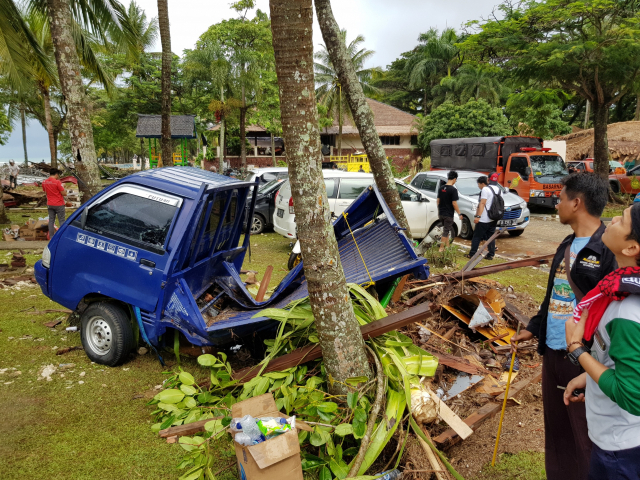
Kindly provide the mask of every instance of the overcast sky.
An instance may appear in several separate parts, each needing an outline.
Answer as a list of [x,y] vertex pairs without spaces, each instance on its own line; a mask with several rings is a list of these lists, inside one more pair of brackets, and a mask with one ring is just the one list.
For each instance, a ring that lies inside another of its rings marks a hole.
[[[411,49],[416,45],[418,35],[432,27],[440,29],[448,27],[458,28],[467,21],[487,17],[499,0],[380,0],[334,0],[332,4],[337,21],[341,28],[347,28],[347,40],[351,41],[358,33],[365,37],[364,46],[376,52],[368,66],[385,67],[402,53]],[[193,48],[198,38],[211,25],[237,15],[229,6],[231,2],[227,0],[169,0],[169,12],[172,48],[173,52],[181,56],[183,49]],[[32,120],[27,130],[27,139],[29,159],[34,161],[49,160],[48,139],[45,131],[38,122]],[[0,146],[0,161],[14,158],[18,161],[24,160],[20,125],[16,124],[8,145]],[[138,0],[138,4],[146,11],[149,17],[157,17],[157,0]],[[322,44],[322,38],[317,22],[314,21],[314,45]],[[269,9],[268,0],[257,0],[257,7],[268,13]],[[159,38],[154,51],[161,51]]]

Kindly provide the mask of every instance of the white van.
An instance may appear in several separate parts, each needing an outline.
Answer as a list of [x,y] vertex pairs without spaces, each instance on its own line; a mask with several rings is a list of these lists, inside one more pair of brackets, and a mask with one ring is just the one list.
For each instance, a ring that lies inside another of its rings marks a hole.
[[[334,170],[322,170],[326,188],[329,205],[332,213],[338,216],[368,187],[374,183],[372,174]],[[396,180],[396,184],[413,237],[417,239],[423,238],[439,223],[437,205],[436,201],[421,193],[415,188]],[[296,239],[296,230],[293,200],[289,180],[284,180],[275,200],[276,207],[273,218],[274,230],[285,237],[291,239]],[[461,226],[459,218],[454,216],[455,236],[460,230]]]
[[244,180],[248,182],[255,182],[256,178],[259,178],[260,184],[265,184],[273,180],[280,179],[286,179],[288,176],[288,167],[263,167],[261,168],[254,168],[248,172]]

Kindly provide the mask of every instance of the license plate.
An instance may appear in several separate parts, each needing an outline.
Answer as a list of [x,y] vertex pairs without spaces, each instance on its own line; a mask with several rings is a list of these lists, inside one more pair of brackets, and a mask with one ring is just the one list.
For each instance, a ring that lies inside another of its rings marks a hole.
[[498,226],[512,226],[517,224],[517,219],[513,219],[511,220],[501,220],[498,222]]
[[279,218],[283,218],[284,214],[284,209],[279,209],[281,208],[277,209],[277,215]]

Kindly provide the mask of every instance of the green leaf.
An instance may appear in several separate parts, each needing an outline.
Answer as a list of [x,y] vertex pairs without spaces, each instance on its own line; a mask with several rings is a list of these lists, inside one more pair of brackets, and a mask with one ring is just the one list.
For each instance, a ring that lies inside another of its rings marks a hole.
[[262,395],[267,392],[268,389],[270,384],[270,379],[266,377],[260,377],[260,381],[257,384],[254,390],[253,395],[254,397]]
[[[302,468],[304,471],[313,469],[326,464],[326,461],[314,455],[302,451]],[[306,433],[308,432],[303,432]]]
[[179,438],[178,442],[185,450],[190,451],[196,450],[204,444],[204,438],[197,436],[192,437],[184,436]]
[[179,410],[179,407],[176,405],[172,404],[168,404],[161,402],[158,405],[158,407],[165,411],[170,412],[174,412]]
[[197,404],[196,400],[192,397],[186,397],[184,401],[184,407],[187,409],[191,409],[197,406]]
[[156,433],[160,431],[161,429],[161,423],[157,423],[153,425],[152,424],[151,431],[154,433]]
[[168,389],[162,391],[157,394],[154,398],[164,403],[169,404],[175,404],[180,402],[184,398],[185,394],[181,391],[177,389]]
[[263,375],[264,377],[273,379],[277,380],[286,378],[289,374],[282,372],[270,372]]
[[336,477],[341,480],[347,477],[349,471],[349,467],[345,463],[341,461],[336,461],[333,457],[330,461],[329,466],[331,470]]
[[331,480],[334,478],[333,477],[329,468],[326,465],[321,468],[319,476],[319,480]]
[[347,395],[347,404],[349,408],[353,410],[357,407],[358,396],[358,392],[349,392]]
[[354,417],[358,420],[362,422],[366,422],[367,420],[367,414],[365,410],[363,408],[359,407],[354,412]]
[[196,394],[198,392],[197,391],[194,387],[189,385],[184,384],[180,386],[180,390],[186,395],[191,396]]
[[193,411],[192,409],[184,420],[183,424],[193,423],[194,422],[198,420],[200,416],[200,410],[198,409],[194,409]]
[[308,338],[310,342],[315,343],[319,343],[319,339],[317,335],[309,335]]
[[303,382],[304,378],[305,377],[308,370],[308,368],[305,364],[304,366],[299,366],[295,374],[296,380],[296,382],[301,384]]
[[206,431],[211,433],[215,435],[221,432],[226,428],[223,424],[221,419],[217,419],[206,423],[204,427]]
[[199,364],[203,366],[208,367],[214,366],[218,362],[215,356],[210,354],[204,354],[199,356],[197,360]]
[[346,436],[347,435],[353,434],[353,425],[349,424],[344,423],[346,424],[341,424],[336,427],[334,433],[342,437]]
[[321,411],[326,413],[330,413],[335,411],[338,409],[338,405],[334,402],[324,402],[317,405],[318,412],[319,411]]
[[179,477],[179,480],[197,480],[200,476],[204,467],[203,466],[199,466],[195,471],[191,471],[187,472],[184,476]]
[[355,377],[347,378],[345,381],[347,384],[356,386],[361,383],[366,383],[369,379],[365,376],[357,376],[359,377]]
[[313,433],[311,434],[310,438],[310,442],[312,446],[318,447],[325,444],[326,443],[326,439],[319,430],[315,429]]
[[196,382],[194,378],[190,373],[186,372],[181,372],[178,377],[180,382],[185,385],[192,385]]

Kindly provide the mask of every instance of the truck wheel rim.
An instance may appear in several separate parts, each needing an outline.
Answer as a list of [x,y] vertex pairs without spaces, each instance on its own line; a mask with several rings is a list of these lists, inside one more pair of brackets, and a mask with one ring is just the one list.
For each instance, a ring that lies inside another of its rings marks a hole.
[[257,233],[261,230],[262,226],[262,223],[260,219],[256,217],[254,217],[252,222],[251,233],[253,234]]
[[111,348],[112,338],[112,332],[108,323],[101,317],[93,317],[88,324],[87,335],[88,344],[92,351],[98,355],[104,355],[108,354]]

